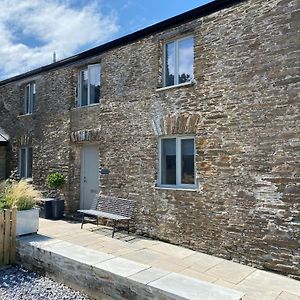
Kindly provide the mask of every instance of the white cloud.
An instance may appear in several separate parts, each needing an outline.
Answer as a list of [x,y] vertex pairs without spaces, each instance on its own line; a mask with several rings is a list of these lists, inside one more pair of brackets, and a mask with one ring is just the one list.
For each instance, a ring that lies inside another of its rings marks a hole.
[[[113,12],[106,16],[101,13],[101,2],[91,2],[80,8],[73,6],[72,1],[60,0],[0,0],[0,80],[32,69],[52,62],[52,55],[55,50],[57,55],[57,59],[61,59],[91,47],[96,46],[110,39],[119,29],[116,16]],[[30,39],[36,41],[36,44],[29,44]]]

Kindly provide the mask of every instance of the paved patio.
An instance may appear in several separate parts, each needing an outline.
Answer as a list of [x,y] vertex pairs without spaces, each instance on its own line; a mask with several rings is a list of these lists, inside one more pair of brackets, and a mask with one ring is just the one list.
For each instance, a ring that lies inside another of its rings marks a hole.
[[184,248],[159,241],[122,233],[116,233],[114,240],[110,236],[112,231],[104,227],[91,224],[85,224],[83,230],[80,229],[80,223],[62,220],[60,221],[53,221],[44,219],[40,219],[40,227],[39,234],[58,239],[74,244],[82,246],[131,260],[135,262],[146,264],[164,270],[160,273],[162,277],[171,272],[182,274],[194,278],[237,290],[245,293],[244,300],[300,300],[300,282],[287,277],[264,271]]

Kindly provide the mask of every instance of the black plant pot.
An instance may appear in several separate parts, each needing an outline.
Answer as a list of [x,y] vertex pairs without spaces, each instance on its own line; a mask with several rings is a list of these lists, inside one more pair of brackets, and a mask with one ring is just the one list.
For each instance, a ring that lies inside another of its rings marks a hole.
[[58,220],[63,218],[64,212],[64,200],[58,199],[53,199],[52,204],[52,219],[54,220]]

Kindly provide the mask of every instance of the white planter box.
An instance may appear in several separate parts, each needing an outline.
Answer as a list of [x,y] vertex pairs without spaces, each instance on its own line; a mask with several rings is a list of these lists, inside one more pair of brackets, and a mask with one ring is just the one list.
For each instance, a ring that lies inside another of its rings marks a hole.
[[39,227],[39,209],[37,208],[33,208],[33,209],[21,211],[17,211],[16,228],[16,235],[23,235],[37,232]]

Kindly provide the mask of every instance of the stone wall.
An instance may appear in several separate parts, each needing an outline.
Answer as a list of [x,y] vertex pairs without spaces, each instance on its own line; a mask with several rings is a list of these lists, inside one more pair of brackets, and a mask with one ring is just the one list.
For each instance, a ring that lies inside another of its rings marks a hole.
[[[259,267],[282,272],[299,278],[300,248],[300,203],[299,73],[296,67],[299,63],[299,3],[295,0],[249,0],[204,17],[101,54],[97,60],[101,65],[101,101],[99,105],[74,109],[75,85],[78,66],[72,66],[41,74],[37,79],[39,110],[32,116],[15,116],[16,106],[23,97],[19,95],[21,84],[15,83],[0,87],[0,105],[7,107],[4,117],[0,108],[1,125],[13,137],[31,133],[34,150],[33,180],[42,186],[48,172],[52,170],[62,170],[68,175],[67,198],[67,209],[73,212],[80,204],[80,149],[85,142],[99,145],[100,155],[100,166],[110,169],[109,185],[100,177],[101,189],[117,196],[133,198],[137,203],[134,224],[138,232],[194,249]],[[160,135],[194,133],[196,138],[196,169],[199,186],[198,190],[170,190],[156,187],[158,156],[158,139]],[[162,65],[161,58],[163,41],[193,33],[195,40],[195,56],[194,71],[196,83],[189,86],[160,90]],[[12,117],[18,121],[15,129],[7,128]],[[16,152],[14,146],[11,156],[14,162]]]

